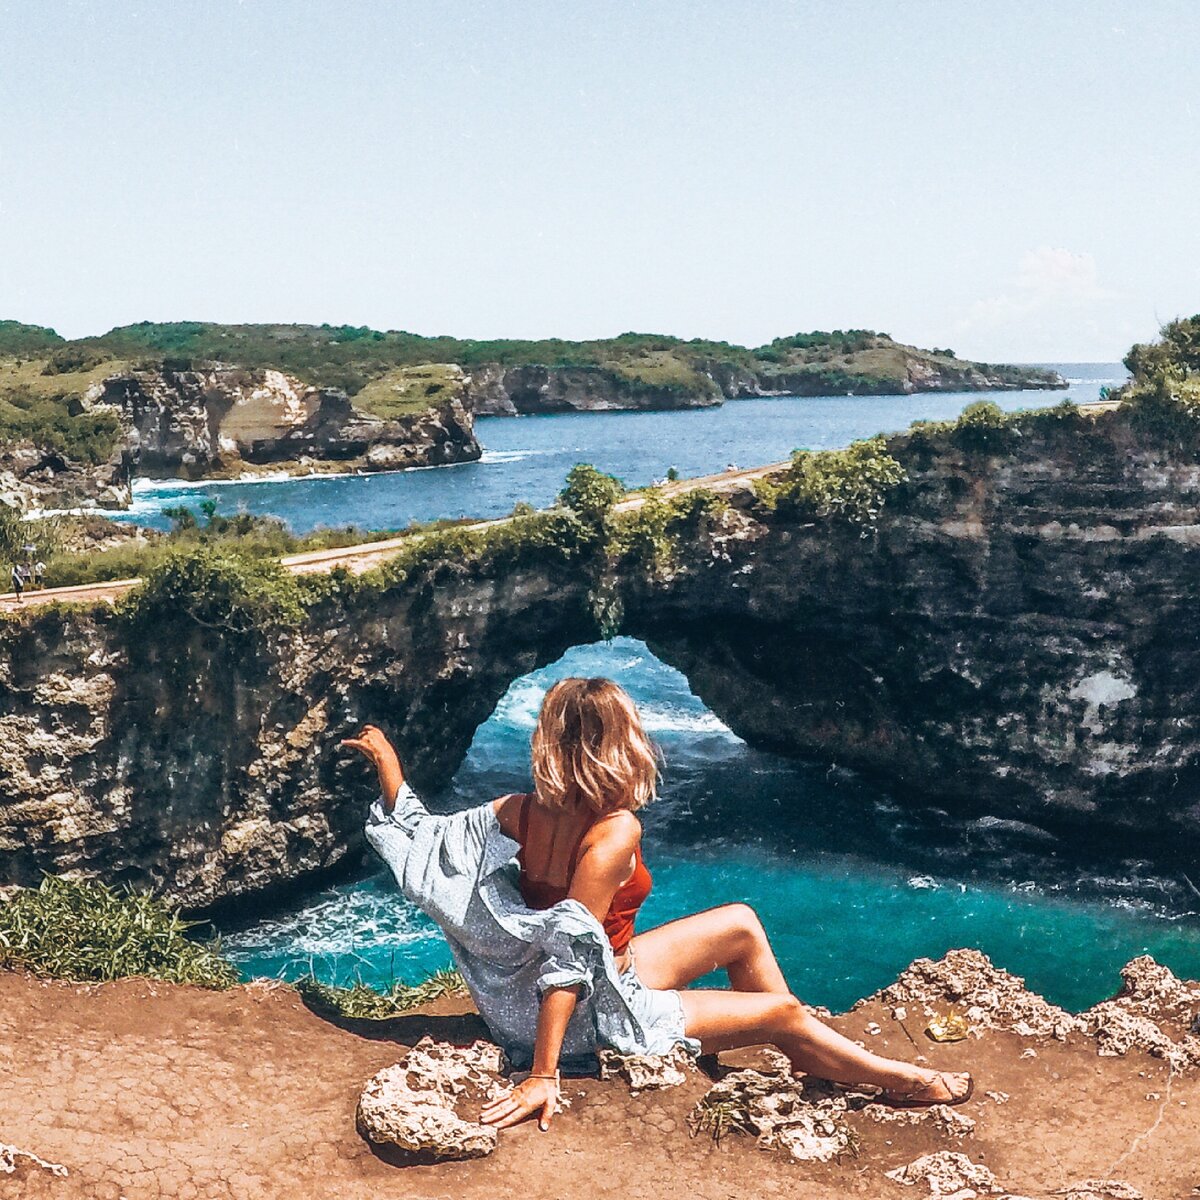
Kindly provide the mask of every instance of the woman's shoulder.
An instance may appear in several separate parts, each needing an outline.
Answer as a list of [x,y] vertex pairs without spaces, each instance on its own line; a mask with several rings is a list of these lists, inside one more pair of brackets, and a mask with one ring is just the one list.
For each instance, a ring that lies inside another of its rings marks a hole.
[[582,844],[585,849],[601,849],[614,852],[631,852],[639,846],[642,833],[641,821],[633,811],[622,809],[598,817],[593,823],[584,838]]
[[491,802],[502,832],[517,841],[520,830],[521,815],[524,808],[532,799],[531,793],[511,793],[500,796]]

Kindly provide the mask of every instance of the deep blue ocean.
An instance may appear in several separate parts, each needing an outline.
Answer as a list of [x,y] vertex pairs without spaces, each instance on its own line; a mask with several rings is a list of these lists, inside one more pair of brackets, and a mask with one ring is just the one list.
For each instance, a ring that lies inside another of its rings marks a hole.
[[[608,674],[630,690],[666,757],[660,800],[644,812],[646,855],[656,883],[641,917],[642,928],[724,901],[745,901],[758,908],[795,991],[805,1000],[838,1008],[887,983],[913,958],[965,945],[979,947],[1055,1001],[1079,1009],[1114,992],[1122,963],[1144,951],[1192,978],[1200,975],[1200,901],[1184,878],[1136,855],[1097,861],[1035,828],[908,807],[833,763],[800,762],[749,749],[691,694],[684,676],[654,658],[642,643],[621,637],[610,643],[576,647],[555,664],[515,682],[477,736],[447,795],[429,798],[439,806],[461,807],[528,785],[528,743],[541,697],[553,680],[567,674]],[[980,395],[757,400],[680,413],[594,414],[483,420],[477,428],[487,451],[482,463],[388,475],[198,486],[142,485],[135,519],[156,524],[161,506],[213,497],[223,510],[278,514],[298,529],[350,523],[373,528],[401,528],[411,520],[503,514],[518,500],[550,501],[571,464],[587,460],[637,486],[662,476],[671,465],[687,476],[783,459],[796,447],[822,448],[907,425],[912,418],[953,416]],[[226,922],[225,946],[247,975],[293,978],[309,972],[332,982],[418,980],[450,959],[436,929],[397,894],[388,877],[378,873],[313,893],[284,911]],[[1068,364],[1072,398],[1085,402],[1124,377],[1117,364]],[[1059,402],[1060,393],[998,393],[992,397],[1007,409]]]

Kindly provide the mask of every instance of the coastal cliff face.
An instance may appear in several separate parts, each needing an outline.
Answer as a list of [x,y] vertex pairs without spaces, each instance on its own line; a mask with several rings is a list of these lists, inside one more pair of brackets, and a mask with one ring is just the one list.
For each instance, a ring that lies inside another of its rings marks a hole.
[[1200,641],[1193,618],[1200,595],[1200,471],[1196,451],[1144,432],[1122,412],[1025,421],[1001,447],[965,445],[946,432],[912,432],[888,443],[907,475],[871,529],[766,507],[748,491],[692,526],[664,564],[559,549],[536,540],[502,555],[431,554],[369,593],[331,591],[298,629],[239,639],[200,623],[183,636],[127,631],[118,614],[45,610],[0,623],[0,856],[5,882],[33,882],[41,871],[75,870],[155,886],[196,908],[321,872],[356,851],[370,773],[337,754],[335,741],[364,719],[380,722],[396,739],[416,786],[433,791],[454,773],[476,730],[515,678],[600,635],[598,595],[619,601],[620,627],[685,672],[693,688],[730,727],[752,744],[856,768],[881,780],[901,799],[1027,822],[1085,840],[1129,833],[1183,855],[1200,848]]
[[684,382],[666,383],[651,382],[600,367],[551,367],[535,365],[507,366],[491,364],[472,369],[463,380],[466,404],[479,416],[539,415],[577,411],[640,410],[664,410],[719,405],[724,395],[713,379],[697,372]]
[[336,463],[373,471],[474,460],[480,455],[470,416],[456,400],[388,421],[354,407],[344,392],[331,388],[315,388],[278,371],[215,366],[196,370],[153,369],[133,371],[107,378],[87,396],[87,403],[115,408],[121,415],[132,465],[138,472],[199,478],[218,473],[235,473],[246,465]]
[[131,502],[131,461],[129,453],[122,447],[117,449],[107,462],[97,465],[78,461],[65,452],[28,443],[19,443],[0,448],[0,502],[19,511],[94,508],[117,510],[127,508]]
[[[535,415],[574,411],[643,410],[711,407],[729,399],[783,396],[900,395],[934,391],[1033,390],[1065,388],[1067,383],[1053,371],[961,361],[890,343],[885,352],[867,351],[874,359],[852,354],[817,362],[748,366],[712,359],[701,359],[659,381],[639,377],[637,363],[622,371],[601,367],[566,367],[485,365],[461,373],[460,386],[464,404],[479,416]],[[663,364],[655,361],[650,370],[660,370]]]

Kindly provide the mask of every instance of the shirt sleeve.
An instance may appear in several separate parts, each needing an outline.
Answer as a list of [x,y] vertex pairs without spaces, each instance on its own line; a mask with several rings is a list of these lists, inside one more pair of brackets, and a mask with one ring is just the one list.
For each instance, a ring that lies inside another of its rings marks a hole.
[[391,812],[386,810],[382,796],[378,797],[369,808],[365,831],[367,840],[391,870],[398,883],[402,881],[404,866],[412,845],[412,839],[420,822],[430,814],[406,781],[399,789]]
[[571,907],[579,902],[569,901],[547,910],[546,936],[543,945],[544,958],[537,982],[539,995],[552,988],[578,987],[582,989],[581,999],[588,999],[594,992],[596,975],[604,970],[604,951],[601,938],[574,914]]

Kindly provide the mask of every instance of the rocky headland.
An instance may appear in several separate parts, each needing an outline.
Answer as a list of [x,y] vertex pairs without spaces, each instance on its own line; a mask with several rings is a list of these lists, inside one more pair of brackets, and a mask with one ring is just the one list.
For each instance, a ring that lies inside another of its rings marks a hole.
[[386,419],[356,407],[341,389],[313,387],[279,371],[216,364],[196,369],[146,369],[110,376],[84,398],[86,404],[114,408],[120,415],[130,462],[136,474],[199,478],[217,475],[237,476],[248,468],[289,466],[295,469],[389,470],[475,460],[481,455],[470,416],[453,397],[398,418]]
[[[1129,963],[1114,998],[1078,1015],[1053,1006],[975,951],[951,951],[943,960],[914,962],[894,983],[830,1020],[840,1031],[883,1053],[975,1075],[977,1092],[965,1106],[910,1112],[885,1108],[866,1090],[791,1079],[770,1050],[741,1051],[695,1067],[665,1060],[609,1060],[600,1075],[564,1079],[565,1105],[547,1134],[530,1124],[496,1134],[476,1122],[480,1098],[505,1083],[505,1065],[466,997],[451,998],[384,1020],[321,1018],[287,985],[259,982],[219,992],[135,978],[99,985],[68,984],[0,971],[0,1028],[7,1067],[0,1080],[0,1183],[33,1200],[149,1200],[299,1197],[456,1197],[473,1200],[518,1193],[539,1200],[581,1193],[653,1200],[684,1194],[706,1199],[796,1195],[808,1200],[1005,1197],[1011,1200],[1185,1200],[1200,1182],[1194,1147],[1200,1143],[1199,985],[1182,981],[1148,958]],[[959,1019],[959,1041],[931,1040],[950,1014]]]
[[634,333],[592,342],[483,342],[331,326],[228,326],[191,323],[130,325],[98,337],[66,341],[50,330],[0,321],[0,502],[22,509],[128,508],[132,478],[140,474],[189,478],[234,477],[267,469],[306,473],[334,470],[387,470],[470,461],[480,456],[472,419],[481,416],[704,407],[751,396],[884,395],[923,392],[1062,388],[1067,383],[1052,370],[961,361],[950,350],[926,350],[896,342],[885,334],[860,330],[795,335],[755,348]]

